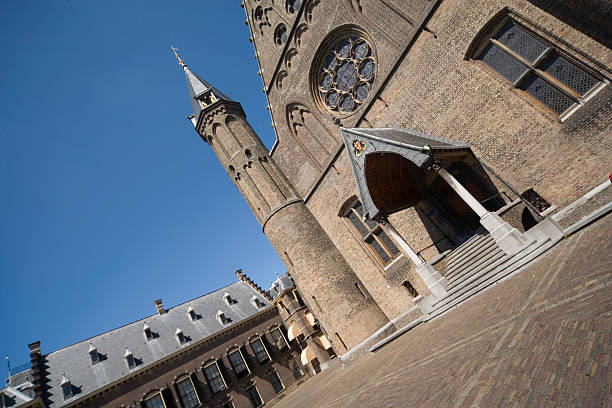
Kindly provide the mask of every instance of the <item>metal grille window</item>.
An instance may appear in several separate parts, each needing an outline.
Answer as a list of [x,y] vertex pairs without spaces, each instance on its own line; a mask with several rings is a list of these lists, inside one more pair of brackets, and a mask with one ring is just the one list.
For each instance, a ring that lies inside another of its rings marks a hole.
[[279,350],[283,350],[287,348],[288,346],[287,342],[284,337],[285,336],[281,333],[280,329],[276,328],[269,333],[272,337]]
[[253,408],[257,408],[263,405],[263,402],[259,393],[256,387],[251,387],[248,391],[249,398]]
[[284,389],[284,386],[277,372],[273,372],[270,376],[270,380],[276,393],[278,393]]
[[239,376],[248,372],[248,369],[246,365],[240,350],[237,350],[227,355],[229,360],[235,373]]
[[359,234],[365,243],[381,262],[386,266],[395,258],[401,253],[398,248],[383,230],[381,225],[377,222],[372,220],[363,220],[362,215],[363,211],[361,202],[357,201],[349,210],[345,216],[349,222]]
[[261,338],[259,338],[250,343],[252,349],[259,363],[263,363],[269,360],[269,356]]
[[146,400],[145,399],[145,404],[146,408],[165,408],[165,405],[162,397],[159,393],[155,395]]
[[183,408],[193,408],[197,407],[200,403],[196,393],[192,382],[190,378],[185,379],[176,384],[177,388],[182,404]]
[[226,386],[224,381],[222,377],[216,362],[204,368],[204,373],[213,394],[225,390]]
[[574,110],[586,102],[603,83],[584,68],[571,61],[552,46],[536,37],[512,20],[508,20],[486,43],[483,50],[477,58],[486,64],[509,81],[514,86],[526,92],[549,108],[558,115],[563,116]]

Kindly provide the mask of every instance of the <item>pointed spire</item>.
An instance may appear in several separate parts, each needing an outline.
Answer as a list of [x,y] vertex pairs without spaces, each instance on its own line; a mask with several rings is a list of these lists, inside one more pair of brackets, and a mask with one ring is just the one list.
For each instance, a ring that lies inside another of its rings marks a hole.
[[189,68],[181,58],[178,53],[178,49],[171,45],[171,49],[179,62],[179,65],[184,69],[191,101],[194,113],[192,118],[196,118],[192,122],[196,123],[200,113],[204,109],[220,100],[231,101],[231,99],[193,72]]

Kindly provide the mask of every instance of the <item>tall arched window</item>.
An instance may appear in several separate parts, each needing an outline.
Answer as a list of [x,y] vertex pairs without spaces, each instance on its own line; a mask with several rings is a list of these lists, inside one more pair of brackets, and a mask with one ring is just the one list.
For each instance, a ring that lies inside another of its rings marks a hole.
[[470,57],[481,61],[507,80],[516,88],[520,89],[534,98],[558,115],[563,120],[597,93],[607,82],[597,73],[580,63],[576,59],[562,51],[525,26],[520,24],[509,16],[505,16],[487,32],[479,36],[477,46],[469,47],[474,51]]
[[369,251],[382,266],[390,264],[396,257],[400,255],[400,251],[394,243],[389,237],[378,222],[371,220],[364,220],[362,215],[363,211],[362,205],[357,199],[352,199],[352,204],[345,207],[343,215],[350,227],[357,237],[361,239]]

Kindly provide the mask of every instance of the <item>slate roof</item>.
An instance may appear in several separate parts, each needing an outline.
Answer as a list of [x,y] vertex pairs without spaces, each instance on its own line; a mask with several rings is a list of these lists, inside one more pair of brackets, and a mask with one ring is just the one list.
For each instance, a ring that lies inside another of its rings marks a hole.
[[[18,407],[23,405],[33,400],[32,392],[26,389],[21,389],[21,387],[13,387],[9,385],[4,388],[0,389],[0,393],[4,395],[4,405],[8,408]],[[29,385],[31,386],[31,382]],[[1,402],[1,395],[0,400]]]
[[289,289],[294,287],[293,281],[289,275],[285,274],[274,281],[272,285],[268,291],[269,295],[274,299],[281,293],[285,290]]
[[[431,152],[440,155],[450,151],[469,150],[469,146],[463,143],[407,129],[390,127],[388,128],[341,128],[342,136],[356,181],[363,208],[363,214],[365,219],[374,219],[380,215],[380,211],[373,202],[368,189],[365,174],[365,160],[368,155],[374,153],[392,153],[400,155],[414,163],[417,167],[421,167],[432,157],[422,149],[427,145],[431,147]],[[354,141],[364,142],[363,152],[357,152],[353,145]]]
[[[272,304],[245,282],[240,281],[171,308],[164,315],[155,314],[118,328],[45,355],[43,358],[47,367],[47,384],[49,388],[49,407],[60,407],[83,397],[99,389],[176,352],[181,349],[210,336],[267,308]],[[60,383],[63,376],[73,385],[74,397],[64,401]],[[129,370],[124,355],[127,347],[137,362],[136,368]],[[100,356],[100,362],[93,365],[89,353],[90,345],[96,349]],[[177,328],[182,330],[188,342],[181,346],[175,335]],[[145,323],[149,326],[155,338],[148,341],[144,334]],[[222,311],[228,321],[225,325],[217,320],[217,311]],[[192,321],[188,315],[189,306],[193,308],[199,319]],[[225,291],[231,295],[232,301],[229,305],[224,297]],[[259,299],[261,307],[257,307],[251,300],[254,296]]]
[[218,100],[224,100],[231,101],[231,99],[193,72],[185,65],[184,68],[191,102],[196,120],[202,110],[202,108],[196,99],[211,89]]

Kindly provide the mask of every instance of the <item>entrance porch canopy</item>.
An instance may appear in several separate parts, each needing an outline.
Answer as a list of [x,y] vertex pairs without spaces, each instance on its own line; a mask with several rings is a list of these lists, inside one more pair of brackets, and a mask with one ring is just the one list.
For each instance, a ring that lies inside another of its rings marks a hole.
[[460,157],[472,154],[469,145],[407,129],[391,128],[341,128],[342,136],[356,181],[363,208],[364,219],[377,219],[412,206],[419,202],[425,181],[424,167],[428,166],[432,155],[442,159],[446,158],[456,160]]

